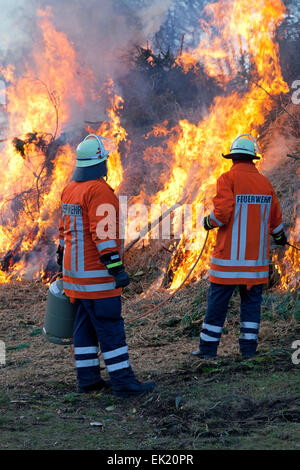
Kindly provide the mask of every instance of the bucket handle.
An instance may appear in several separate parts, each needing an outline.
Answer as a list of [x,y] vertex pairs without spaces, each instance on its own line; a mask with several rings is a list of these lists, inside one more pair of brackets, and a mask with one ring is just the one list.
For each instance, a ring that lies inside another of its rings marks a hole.
[[57,272],[59,273],[54,274],[49,281],[50,285],[58,276],[62,277],[62,272]]
[[67,345],[71,345],[73,344],[73,340],[67,340],[65,341],[60,338],[53,336],[48,336],[47,332],[44,327],[42,330],[42,332],[44,336],[49,342],[59,345],[63,345],[63,346]]

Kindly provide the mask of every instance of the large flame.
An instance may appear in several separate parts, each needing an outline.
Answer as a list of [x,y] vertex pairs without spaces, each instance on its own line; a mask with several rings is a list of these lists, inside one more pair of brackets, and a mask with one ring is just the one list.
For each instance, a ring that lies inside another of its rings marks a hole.
[[[217,178],[230,167],[231,163],[221,157],[222,152],[227,153],[233,140],[240,134],[249,133],[258,138],[258,129],[265,119],[266,112],[270,110],[273,104],[271,97],[288,91],[288,87],[282,77],[279,61],[278,47],[274,40],[275,30],[284,17],[285,9],[281,0],[226,0],[221,2],[210,4],[204,10],[210,22],[202,20],[202,24],[205,34],[196,50],[183,54],[179,59],[187,70],[198,61],[204,63],[206,71],[224,85],[239,72],[240,61],[241,57],[246,57],[249,65],[255,66],[257,77],[255,83],[250,81],[248,90],[243,96],[237,91],[232,91],[230,95],[216,98],[206,117],[196,125],[185,120],[179,122],[177,129],[177,137],[169,142],[173,157],[173,166],[170,179],[166,183],[164,189],[155,196],[155,203],[166,201],[171,205],[186,194],[189,202],[191,194],[194,206],[203,207],[203,213],[210,212]],[[182,236],[171,266],[174,275],[171,287],[175,288],[179,286],[196,260],[204,240],[204,231],[202,229],[188,241]],[[208,248],[197,269],[198,277],[207,272],[209,257],[215,241],[215,234],[210,234]]]
[[[56,142],[71,118],[74,110],[82,108],[88,95],[93,96],[95,81],[92,71],[80,64],[73,47],[65,34],[56,30],[53,25],[51,9],[37,10],[37,19],[41,37],[40,43],[35,46],[30,62],[25,64],[22,76],[19,79],[12,65],[1,71],[8,82],[7,94],[9,125],[9,136],[19,139],[7,139],[1,153],[2,171],[0,177],[0,253],[5,256],[0,273],[0,282],[8,282],[12,277],[20,278],[24,275],[29,278],[43,278],[45,268],[57,239],[57,234],[60,198],[61,191],[70,178],[75,162],[74,148],[67,144],[63,145]],[[118,135],[117,144],[126,136],[119,123],[116,111],[122,100],[111,93],[111,108],[109,112],[109,119],[113,124],[100,129],[106,135]],[[118,187],[122,179],[122,169],[118,151],[113,156],[109,171],[110,183]]]
[[[119,113],[123,106],[124,99],[116,93],[114,89],[114,83],[112,79],[109,79],[105,85],[106,92],[109,99],[109,105],[107,111],[110,120],[103,122],[96,132],[97,134],[107,138],[111,138],[117,148],[109,155],[108,164],[108,180],[111,186],[117,191],[123,179],[123,171],[120,153],[118,149],[120,143],[127,141],[127,131],[121,126]],[[87,130],[90,132],[94,132],[92,128],[88,126]]]
[[[179,201],[193,204],[194,215],[199,227],[188,237],[182,235],[170,265],[173,276],[171,288],[179,287],[197,258],[206,234],[199,224],[199,216],[209,212],[217,178],[232,165],[220,156],[229,150],[232,142],[239,134],[250,133],[258,138],[259,127],[274,104],[272,98],[289,91],[282,77],[279,61],[279,50],[274,38],[276,30],[286,13],[282,0],[223,0],[206,6],[200,22],[203,32],[199,46],[194,50],[182,53],[176,60],[187,71],[201,63],[207,74],[217,80],[219,85],[224,87],[224,95],[216,97],[205,117],[197,124],[182,119],[170,130],[167,122],[155,126],[151,134],[169,139],[163,148],[149,146],[143,154],[144,161],[162,160],[165,153],[170,157],[161,181],[163,189],[154,196],[151,202],[153,206],[163,204],[169,208]],[[78,136],[72,146],[59,140],[74,117],[74,110],[84,109],[87,99],[96,101],[99,97],[96,80],[91,70],[80,61],[72,44],[64,33],[57,31],[53,25],[51,9],[36,11],[41,40],[35,44],[29,64],[24,63],[22,75],[10,65],[2,72],[9,84],[7,90],[9,125],[8,138],[1,151],[2,171],[0,178],[0,254],[4,256],[0,273],[0,282],[7,282],[12,278],[42,278],[57,241],[60,193],[72,173],[75,160],[74,145],[78,145]],[[103,88],[108,99],[107,118],[97,129],[87,128],[86,131],[114,139],[116,150],[108,160],[108,182],[116,189],[120,188],[124,176],[120,156],[120,144],[127,140],[127,132],[121,125],[119,112],[123,105],[123,98],[116,93],[114,82],[109,78]],[[287,249],[285,260],[276,260],[277,269],[283,274],[283,288],[294,282],[295,278],[290,269],[287,276],[286,266],[296,268],[298,262],[294,251]],[[207,247],[195,273],[197,279],[207,274],[209,258],[215,240],[215,233],[210,233]],[[232,90],[232,84],[242,72],[242,88]],[[141,192],[138,201],[143,201],[145,193]]]

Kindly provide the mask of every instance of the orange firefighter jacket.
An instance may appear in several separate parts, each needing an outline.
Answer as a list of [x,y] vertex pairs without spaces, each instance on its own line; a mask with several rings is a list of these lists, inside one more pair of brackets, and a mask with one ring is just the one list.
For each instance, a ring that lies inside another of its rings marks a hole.
[[272,186],[268,179],[258,172],[253,162],[239,162],[233,164],[229,171],[221,175],[217,182],[217,190],[216,195],[213,199],[214,208],[210,215],[211,224],[215,227],[219,227],[213,253],[211,258],[210,281],[219,284],[245,284],[249,286],[268,283],[269,265],[269,250],[270,234],[276,235],[283,230],[282,217],[279,203]]
[[116,289],[114,279],[108,272],[106,268],[100,261],[100,256],[107,253],[117,251],[123,258],[123,238],[119,228],[120,221],[119,208],[119,201],[112,188],[102,178],[84,182],[71,181],[64,189],[61,196],[62,206],[62,216],[59,233],[59,244],[64,247],[63,268],[64,293],[72,299],[95,299],[113,297],[121,295],[121,288]]

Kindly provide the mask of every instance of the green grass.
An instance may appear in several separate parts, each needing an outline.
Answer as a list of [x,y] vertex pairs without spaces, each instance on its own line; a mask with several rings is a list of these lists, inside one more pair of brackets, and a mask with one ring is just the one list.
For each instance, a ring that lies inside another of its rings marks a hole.
[[[253,361],[243,361],[239,358],[220,359],[209,363],[197,361],[187,364],[184,371],[162,371],[154,373],[158,386],[154,393],[139,398],[123,400],[117,398],[109,392],[85,395],[71,392],[60,383],[52,381],[34,388],[34,393],[29,387],[21,393],[14,389],[0,393],[0,417],[1,449],[99,449],[116,450],[165,449],[170,450],[187,449],[299,449],[300,425],[300,368],[291,364],[289,355],[259,356]],[[103,424],[99,427],[90,425],[94,420]]]

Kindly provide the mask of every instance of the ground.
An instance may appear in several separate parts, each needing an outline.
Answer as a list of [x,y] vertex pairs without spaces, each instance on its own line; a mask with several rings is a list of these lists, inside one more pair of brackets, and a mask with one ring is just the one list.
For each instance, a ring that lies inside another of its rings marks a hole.
[[[141,273],[133,277],[133,283],[123,292],[124,315],[132,367],[140,380],[153,380],[158,384],[154,392],[142,397],[127,400],[116,398],[110,391],[86,395],[77,393],[73,358],[70,346],[58,346],[46,341],[41,332],[43,325],[48,286],[40,282],[13,282],[0,286],[0,339],[6,343],[6,365],[0,368],[0,409],[1,449],[72,449],[133,450],[274,449],[300,449],[300,365],[292,362],[292,343],[300,337],[300,327],[295,318],[300,311],[296,292],[265,291],[262,312],[262,323],[260,333],[259,354],[253,360],[243,360],[239,355],[237,342],[239,333],[238,296],[233,297],[221,341],[219,358],[209,361],[189,358],[189,352],[197,347],[200,326],[205,309],[206,280],[187,286],[153,315],[137,321],[129,322],[170,295],[163,289],[142,298],[137,294]],[[103,378],[108,376],[103,369]]]

